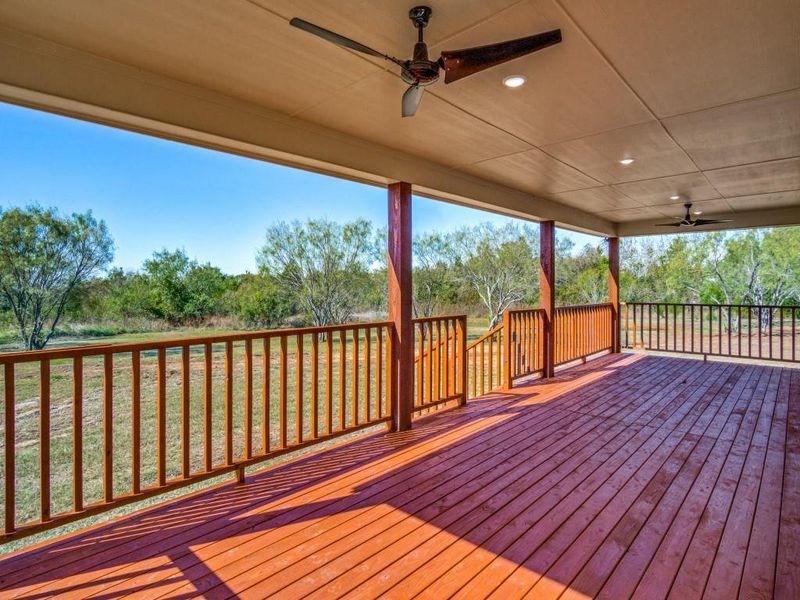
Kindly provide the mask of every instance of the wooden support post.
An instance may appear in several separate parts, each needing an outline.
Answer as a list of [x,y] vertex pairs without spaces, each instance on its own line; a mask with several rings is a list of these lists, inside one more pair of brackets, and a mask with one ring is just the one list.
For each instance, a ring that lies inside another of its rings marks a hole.
[[511,315],[508,309],[503,314],[503,368],[502,372],[503,382],[503,389],[510,390],[513,384],[512,377],[512,336]]
[[540,308],[544,311],[543,334],[544,361],[543,366],[543,377],[550,377],[554,376],[555,350],[555,330],[554,326],[555,306],[555,225],[554,221],[542,221],[540,226]]
[[414,383],[414,333],[412,323],[412,285],[411,184],[404,182],[399,182],[388,185],[388,317],[393,323],[391,350],[391,393],[390,404],[392,412],[392,426],[394,430],[401,431],[410,429],[413,405]]
[[611,351],[618,354],[621,350],[620,335],[620,304],[619,281],[619,237],[610,237],[608,240],[608,300],[612,307],[611,324]]

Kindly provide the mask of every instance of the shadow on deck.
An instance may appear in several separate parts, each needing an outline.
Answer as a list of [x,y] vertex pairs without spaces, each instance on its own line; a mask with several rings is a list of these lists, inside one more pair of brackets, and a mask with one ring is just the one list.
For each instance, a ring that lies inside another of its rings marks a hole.
[[0,596],[38,598],[67,593],[75,597],[193,597],[200,594],[210,597],[463,597],[669,597],[800,597],[800,370],[638,355],[613,355],[562,372],[552,380],[531,382],[419,420],[411,432],[375,434],[248,477],[247,486],[227,485],[180,499],[0,559]]

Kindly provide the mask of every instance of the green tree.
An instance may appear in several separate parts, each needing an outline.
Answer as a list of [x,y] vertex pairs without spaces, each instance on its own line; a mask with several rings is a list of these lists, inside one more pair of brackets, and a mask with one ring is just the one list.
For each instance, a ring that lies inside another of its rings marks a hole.
[[606,252],[605,243],[587,244],[578,253],[573,252],[573,243],[567,238],[561,240],[557,237],[556,260],[557,302],[562,305],[591,304],[606,302],[608,297],[608,261]]
[[414,261],[413,278],[413,310],[416,317],[427,317],[443,311],[443,307],[456,304],[458,300],[458,285],[452,259],[453,255],[452,247],[452,241],[449,236],[439,233],[431,233],[418,236],[413,243],[413,255]]
[[0,214],[0,293],[13,314],[23,343],[28,350],[43,349],[54,333],[77,288],[107,267],[113,258],[113,242],[103,221],[96,221],[90,212],[62,217],[56,210],[33,206],[26,208],[13,208]]
[[182,249],[172,252],[164,250],[154,254],[143,266],[143,276],[146,287],[146,309],[151,316],[164,320],[173,325],[180,325],[188,322],[196,323],[220,310],[222,298],[226,290],[226,277],[219,269],[208,264],[200,265],[195,261],[190,259]]
[[382,255],[379,242],[380,234],[375,234],[370,223],[362,219],[343,225],[325,220],[309,220],[305,222],[279,223],[267,229],[265,245],[258,251],[257,260],[262,272],[277,278],[295,298],[299,307],[309,316],[312,323],[317,326],[348,322],[363,300],[370,281],[369,272]]
[[230,311],[234,315],[248,327],[277,327],[288,317],[292,314],[294,307],[293,299],[281,289],[276,280],[269,275],[248,273],[239,277],[239,285],[229,292],[228,306]]
[[453,263],[461,280],[477,294],[486,310],[492,328],[502,320],[502,313],[516,304],[534,301],[538,283],[536,229],[511,223],[500,227],[485,223],[475,227],[463,229],[454,234],[451,249]]

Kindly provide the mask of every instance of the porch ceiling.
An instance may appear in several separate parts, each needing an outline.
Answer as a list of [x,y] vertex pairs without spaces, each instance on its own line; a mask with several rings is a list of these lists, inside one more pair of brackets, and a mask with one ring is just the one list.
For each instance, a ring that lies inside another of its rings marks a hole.
[[[404,4],[386,0],[344,3],[327,0],[118,0],[101,3],[91,0],[4,0],[0,5],[0,99],[374,183],[403,179],[414,183],[417,193],[533,219],[554,219],[562,226],[607,235],[665,233],[651,225],[681,214],[683,200],[692,200],[706,215],[729,215],[733,227],[800,223],[800,3],[793,0],[624,1],[542,0],[430,0],[434,13],[426,34],[433,56],[443,49],[467,47],[560,27],[565,41],[560,45],[454,83],[430,88],[415,119],[400,119],[399,102],[404,86],[394,71],[378,61],[333,46],[288,26],[288,19],[296,15],[398,56],[408,55],[415,37]],[[524,73],[529,84],[515,91],[501,86],[503,76]],[[625,168],[617,162],[628,155],[637,160]]]

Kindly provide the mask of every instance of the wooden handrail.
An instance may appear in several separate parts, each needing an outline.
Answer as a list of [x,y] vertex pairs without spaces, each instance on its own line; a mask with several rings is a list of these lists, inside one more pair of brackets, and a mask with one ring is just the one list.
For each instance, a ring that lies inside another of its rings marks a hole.
[[629,302],[621,304],[622,342],[624,347],[670,352],[789,362],[795,363],[800,362],[798,332],[798,317],[800,306],[654,302]]
[[58,349],[25,351],[0,354],[0,364],[30,362],[46,359],[55,360],[80,356],[100,356],[110,351],[116,354],[137,351],[149,351],[188,345],[193,346],[204,344],[216,344],[230,341],[235,342],[284,336],[289,332],[293,335],[323,334],[333,332],[370,329],[378,327],[390,327],[393,323],[389,321],[359,322],[326,326],[263,330],[207,336],[173,338],[143,342],[132,342],[117,344],[74,346]]
[[[388,400],[392,322],[377,322],[228,334],[0,355],[4,376],[5,428],[5,521],[0,542],[18,538],[231,471],[243,482],[245,467],[392,419]],[[39,471],[38,507],[16,504],[16,466],[34,457],[23,453],[38,453]],[[19,397],[22,389],[38,392],[38,440],[17,440],[17,432],[31,429],[19,427],[17,405],[30,399]],[[72,432],[71,447],[55,449],[65,438],[51,431],[51,419],[69,414]],[[117,454],[122,427],[130,430],[130,451]],[[68,497],[52,498],[54,480],[60,490],[72,488]],[[130,473],[126,490],[119,489],[119,473]],[[84,471],[85,455],[101,468]],[[99,435],[88,436],[87,428],[99,422]],[[66,454],[73,464],[50,464]],[[153,445],[143,449],[145,436]],[[58,410],[71,405],[72,411]]]

